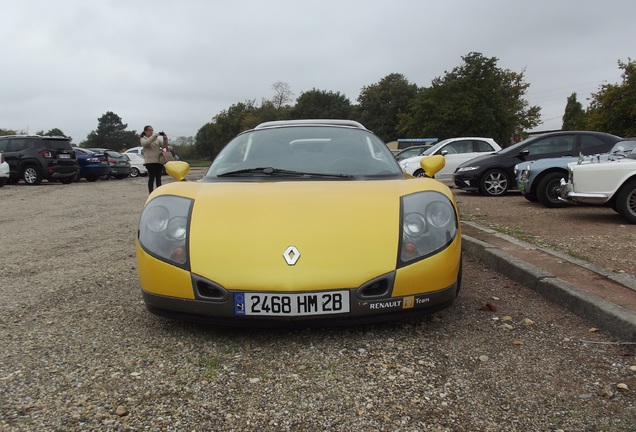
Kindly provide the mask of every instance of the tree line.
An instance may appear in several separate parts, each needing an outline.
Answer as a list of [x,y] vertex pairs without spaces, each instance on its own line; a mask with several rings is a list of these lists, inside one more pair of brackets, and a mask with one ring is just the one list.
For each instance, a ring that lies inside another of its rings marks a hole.
[[[493,138],[504,147],[525,137],[525,131],[540,125],[540,107],[529,104],[525,97],[530,84],[525,81],[525,71],[516,72],[500,68],[496,57],[487,58],[480,53],[472,52],[463,57],[460,65],[434,79],[429,87],[419,87],[398,73],[389,74],[376,83],[363,87],[355,105],[341,92],[313,89],[303,92],[294,101],[294,95],[287,83],[279,82],[273,84],[274,96],[258,103],[254,100],[238,102],[216,115],[198,130],[195,137],[178,137],[170,141],[182,159],[213,159],[228,141],[242,131],[270,120],[319,118],[358,120],[386,142],[401,138],[435,137],[439,139],[462,136],[484,136]],[[622,83],[601,85],[597,93],[591,94],[589,107],[584,110],[575,93],[568,97],[563,118],[562,130],[595,130],[613,133],[620,136],[636,136],[636,63],[630,59],[626,62],[617,62],[622,71]],[[134,130],[130,131],[117,114],[109,111],[98,119],[98,126],[79,144],[84,147],[102,147],[116,150],[139,145],[139,133]],[[61,130],[55,129],[44,134],[63,134]],[[0,133],[13,132],[0,129]]]

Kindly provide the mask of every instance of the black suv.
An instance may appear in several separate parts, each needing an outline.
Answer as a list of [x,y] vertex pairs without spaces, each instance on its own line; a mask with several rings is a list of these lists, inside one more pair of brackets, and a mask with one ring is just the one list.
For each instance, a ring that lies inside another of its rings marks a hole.
[[7,136],[0,136],[0,152],[4,153],[4,156],[10,167],[9,183],[16,184],[21,178],[29,185],[38,185],[44,179],[51,181],[59,181],[65,184],[71,183],[79,170],[74,151],[71,144],[70,138],[57,136],[21,135],[11,135]]

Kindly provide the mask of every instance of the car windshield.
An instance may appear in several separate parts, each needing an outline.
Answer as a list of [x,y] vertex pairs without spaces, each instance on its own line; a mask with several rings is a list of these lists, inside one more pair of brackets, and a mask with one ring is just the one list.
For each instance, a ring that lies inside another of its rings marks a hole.
[[389,149],[377,136],[366,130],[346,127],[328,126],[293,126],[256,129],[245,132],[228,143],[215,159],[206,174],[206,178],[253,177],[317,178],[390,177],[403,176],[401,169]]
[[435,154],[438,150],[440,148],[447,144],[450,140],[449,139],[438,142],[421,154],[427,156],[433,154]]
[[636,140],[627,140],[623,141],[618,141],[612,148],[610,152],[612,154],[624,154],[631,158],[634,158],[633,154],[636,149]]

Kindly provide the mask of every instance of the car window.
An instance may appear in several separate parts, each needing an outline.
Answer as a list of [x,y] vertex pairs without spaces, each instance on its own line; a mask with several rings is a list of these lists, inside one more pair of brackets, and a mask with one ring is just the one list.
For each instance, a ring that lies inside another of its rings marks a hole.
[[6,139],[2,140],[0,140],[0,152],[6,152],[7,150],[8,144],[10,140]]
[[574,153],[574,135],[563,135],[561,136],[556,136],[541,138],[536,141],[527,147],[525,148],[529,151],[529,155],[535,155],[556,154],[569,152]]
[[608,145],[599,138],[595,136],[591,135],[582,135],[580,139],[580,151],[584,154],[590,154],[603,153],[607,152]]
[[14,138],[9,141],[7,152],[8,151],[23,151],[33,146],[33,142],[30,140],[26,138]]
[[459,140],[451,143],[445,146],[441,151],[448,151],[449,154],[457,154],[468,153],[473,152],[472,140]]
[[378,137],[367,131],[330,127],[293,127],[255,130],[241,134],[229,143],[219,154],[208,170],[207,177],[226,176],[230,173],[240,176],[264,176],[258,169],[269,168],[321,175],[370,176],[403,175],[400,167],[388,148]]
[[480,152],[491,152],[495,151],[495,150],[492,145],[488,142],[481,140],[474,140],[473,142],[475,147],[473,151]]
[[72,144],[71,144],[70,140],[62,139],[54,139],[42,138],[42,143],[44,148],[59,150],[73,150]]

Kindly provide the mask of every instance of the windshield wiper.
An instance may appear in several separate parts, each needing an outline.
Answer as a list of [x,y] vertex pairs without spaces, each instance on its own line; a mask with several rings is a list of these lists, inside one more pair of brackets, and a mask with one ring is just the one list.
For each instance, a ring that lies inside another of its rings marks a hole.
[[352,178],[355,176],[348,174],[314,173],[282,169],[270,167],[257,167],[255,168],[249,168],[226,172],[221,174],[218,174],[217,177],[222,177],[239,176],[245,174],[264,174],[269,176],[274,175],[298,177],[311,177],[334,178]]

